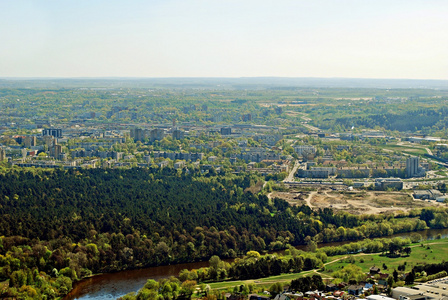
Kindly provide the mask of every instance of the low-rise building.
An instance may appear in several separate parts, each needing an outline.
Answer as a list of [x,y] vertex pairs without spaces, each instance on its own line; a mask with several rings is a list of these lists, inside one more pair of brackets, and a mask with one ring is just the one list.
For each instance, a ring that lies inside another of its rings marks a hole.
[[414,190],[413,195],[413,196],[415,199],[426,200],[435,200],[439,197],[443,196],[443,194],[439,191],[435,189],[431,189],[427,190]]
[[182,169],[185,165],[185,161],[179,161],[174,163],[174,168],[177,169]]
[[403,287],[399,287],[392,289],[392,298],[400,300],[440,300],[448,298],[448,278],[446,277],[432,282],[428,282],[415,285],[411,288]]
[[389,188],[398,190],[402,190],[403,188],[403,183],[402,179],[398,178],[377,178],[375,181],[375,187],[382,190],[385,190]]

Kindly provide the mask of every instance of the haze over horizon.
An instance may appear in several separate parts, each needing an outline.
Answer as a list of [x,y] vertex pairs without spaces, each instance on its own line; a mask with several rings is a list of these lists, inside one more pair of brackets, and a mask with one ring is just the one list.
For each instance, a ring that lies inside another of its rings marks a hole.
[[160,0],[148,1],[139,0],[129,3],[113,0],[66,2],[45,0],[39,1],[7,1],[0,2],[0,77],[116,77],[121,78],[226,77],[347,78],[429,79],[448,80],[448,39],[444,38],[448,27],[448,1],[439,0],[425,1],[388,1],[382,0],[370,2],[353,0],[337,1],[324,0],[312,1],[247,1]]

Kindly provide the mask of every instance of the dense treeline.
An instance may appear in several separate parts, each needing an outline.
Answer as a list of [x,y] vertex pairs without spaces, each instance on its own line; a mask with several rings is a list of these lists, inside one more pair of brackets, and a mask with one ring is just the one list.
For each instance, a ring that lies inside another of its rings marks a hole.
[[[280,200],[270,201],[265,197],[242,192],[250,183],[250,176],[219,177],[209,178],[183,173],[170,169],[159,170],[141,169],[126,170],[107,170],[59,171],[38,175],[24,172],[1,175],[0,182],[0,211],[3,217],[0,221],[0,230],[4,236],[20,236],[26,239],[38,238],[42,240],[63,240],[76,243],[85,239],[106,248],[110,247],[116,252],[126,246],[147,257],[148,261],[134,255],[132,265],[137,266],[142,263],[151,265],[179,261],[188,261],[205,258],[215,254],[225,257],[250,250],[262,250],[267,248],[271,242],[282,240],[299,243],[307,236],[315,234],[321,230],[322,224],[309,219],[298,220],[290,216],[287,203]],[[312,213],[308,207],[293,208],[293,215],[301,212],[309,217]]]
[[[422,264],[415,266],[412,270],[412,272],[417,273],[425,272],[429,275],[438,274],[436,273],[444,272],[448,272],[448,262],[441,262],[443,263],[431,264]],[[427,278],[427,280],[432,280],[437,278],[433,278],[429,277],[431,278]]]
[[420,108],[415,110],[398,113],[384,113],[361,116],[354,116],[338,118],[335,120],[335,124],[339,124],[345,128],[350,128],[353,126],[358,127],[373,128],[377,126],[390,130],[405,131],[409,131],[420,130],[425,127],[436,127],[438,130],[446,127],[448,123],[448,107],[442,107],[438,109],[428,108]]

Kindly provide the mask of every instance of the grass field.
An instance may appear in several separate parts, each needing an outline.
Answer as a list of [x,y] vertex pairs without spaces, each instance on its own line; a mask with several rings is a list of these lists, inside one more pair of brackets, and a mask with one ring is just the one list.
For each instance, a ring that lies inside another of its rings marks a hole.
[[[439,263],[447,259],[446,248],[448,245],[448,239],[443,240],[431,241],[423,243],[423,247],[419,244],[411,246],[412,251],[410,256],[391,257],[381,254],[362,254],[354,255],[338,261],[333,264],[329,264],[322,273],[327,275],[331,275],[331,273],[351,263],[353,263],[360,267],[364,272],[368,272],[371,267],[375,266],[380,268],[382,272],[386,273],[391,270],[397,269],[399,265],[406,263],[405,273],[409,271],[417,264],[430,263]],[[387,270],[383,270],[383,264],[387,266]]]
[[[383,273],[392,272],[400,265],[406,264],[405,272],[410,271],[414,265],[425,263],[439,263],[447,259],[446,249],[448,245],[448,239],[442,239],[440,240],[432,240],[410,245],[412,251],[410,256],[390,257],[382,253],[368,254],[363,253],[352,255],[341,255],[329,257],[324,270],[313,270],[296,273],[283,274],[264,278],[234,281],[228,281],[209,283],[210,289],[232,289],[236,286],[254,284],[261,288],[266,289],[274,283],[279,282],[288,283],[294,279],[309,275],[318,274],[324,278],[331,278],[331,274],[335,271],[344,267],[351,263],[353,263],[360,267],[366,274],[372,266],[376,266],[380,268]],[[384,271],[383,264],[387,265],[387,270]]]
[[427,154],[427,152],[424,148],[414,147],[416,146],[407,145],[401,146],[403,145],[388,144],[384,144],[386,145],[381,145],[380,148],[393,151],[397,151],[402,152],[404,153],[418,156],[422,155]]

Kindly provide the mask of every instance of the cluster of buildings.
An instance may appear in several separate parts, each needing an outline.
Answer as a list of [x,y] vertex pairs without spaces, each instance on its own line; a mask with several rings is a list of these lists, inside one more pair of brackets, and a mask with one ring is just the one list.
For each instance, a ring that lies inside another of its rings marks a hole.
[[[370,270],[368,274],[370,278],[374,279],[374,283],[370,283],[348,284],[344,282],[337,284],[330,283],[325,285],[325,289],[321,290],[312,290],[304,292],[298,292],[290,289],[290,286],[285,286],[282,292],[275,296],[274,300],[340,300],[344,299],[355,300],[359,299],[376,300],[441,300],[448,295],[446,288],[443,283],[438,283],[437,286],[432,283],[419,284],[411,288],[403,287],[399,287],[392,289],[392,293],[391,297],[386,294],[388,287],[387,278],[391,275],[381,272],[379,268],[374,266]],[[248,300],[270,300],[270,292],[265,291],[264,295],[250,294]],[[243,300],[243,298],[235,294],[228,293],[225,297],[230,300]],[[373,294],[375,288],[381,294]]]
[[[41,137],[33,136],[17,136],[16,140],[28,150],[26,154],[20,149],[13,149],[17,153],[16,157],[32,157],[43,151],[54,159],[64,161],[82,158],[95,158],[111,160],[117,163],[131,156],[124,157],[120,151],[111,151],[116,143],[124,143],[127,133],[135,141],[148,142],[152,143],[163,139],[168,136],[179,141],[192,133],[199,137],[201,133],[214,134],[220,133],[223,138],[238,139],[238,146],[222,147],[220,141],[191,144],[189,151],[156,151],[144,157],[144,162],[149,163],[152,159],[159,164],[164,159],[190,161],[202,161],[206,159],[215,166],[222,159],[213,148],[219,147],[219,153],[233,165],[239,165],[243,162],[248,164],[247,169],[256,170],[262,173],[288,172],[292,156],[283,154],[282,149],[277,144],[283,137],[278,128],[270,126],[247,124],[200,126],[185,123],[180,128],[173,119],[172,124],[162,124],[152,128],[136,125],[122,129],[102,130],[97,127],[87,128],[74,127],[64,128],[43,128]],[[392,187],[397,189],[403,184],[397,179],[392,179],[388,177],[410,178],[424,176],[427,168],[417,157],[410,157],[400,165],[382,166],[375,166],[367,165],[352,167],[348,167],[344,160],[335,161],[329,147],[323,145],[324,153],[314,145],[293,145],[296,156],[307,162],[305,168],[299,168],[296,176],[302,178],[316,178],[320,179],[335,178],[377,178],[376,185],[382,188]],[[380,131],[366,131],[361,134],[365,138],[384,138],[384,133]],[[351,150],[349,145],[336,145],[331,148],[338,151]],[[258,147],[249,147],[246,137],[262,144]],[[126,111],[126,107],[114,107],[113,112],[118,113],[122,111]],[[185,107],[190,111],[202,109],[198,105]],[[246,119],[251,120],[251,113],[242,116]],[[89,137],[88,142],[79,137]],[[263,163],[265,164],[258,167],[255,163]],[[74,138],[79,140],[68,142]],[[140,154],[138,162],[142,162]],[[62,149],[68,149],[65,154]]]
[[265,161],[261,161],[267,166],[265,167],[256,167],[256,163],[252,162],[247,165],[247,169],[250,170],[256,171],[261,174],[263,175],[279,173],[286,172],[287,174],[290,170],[291,161],[289,160],[263,160]]
[[[379,273],[379,279],[375,284],[377,289],[380,294],[372,294],[373,290],[374,284],[370,283],[355,284],[349,285],[343,282],[339,284],[327,284],[324,290],[319,290],[303,292],[296,292],[289,289],[289,286],[284,287],[284,290],[275,296],[274,300],[331,300],[337,300],[348,299],[355,300],[359,299],[376,300],[443,300],[448,298],[448,279],[447,277],[432,281],[415,285],[411,287],[398,287],[391,289],[391,293],[389,296],[386,294],[388,274]],[[248,300],[270,300],[270,293],[266,291],[264,295],[250,294]],[[237,295],[228,293],[225,297],[230,300],[244,300]]]
[[[301,178],[319,178],[323,179],[332,177],[332,176],[340,178],[367,178],[371,177],[375,178],[390,177],[394,177],[409,178],[425,176],[426,170],[420,163],[419,157],[408,157],[404,168],[400,166],[382,167],[369,167],[365,166],[351,167],[333,167],[315,166],[316,162],[307,162],[305,169],[298,169],[297,176]],[[311,153],[312,148],[305,148],[303,145],[304,150],[300,149],[303,152]],[[425,164],[426,168],[430,168],[428,164]]]
[[195,161],[204,159],[204,153],[195,153],[187,152],[189,153],[183,152],[170,152],[158,151],[154,151],[153,154],[153,158],[168,158],[172,160],[176,160]]
[[281,157],[280,153],[275,151],[269,150],[264,148],[256,147],[249,147],[251,148],[242,149],[243,152],[235,156],[235,158],[243,160],[246,162],[261,162],[267,160],[279,160]]
[[443,195],[439,190],[433,189],[429,189],[427,190],[414,190],[413,192],[413,196],[415,199],[426,200],[435,200],[439,202],[444,202],[446,198]]

